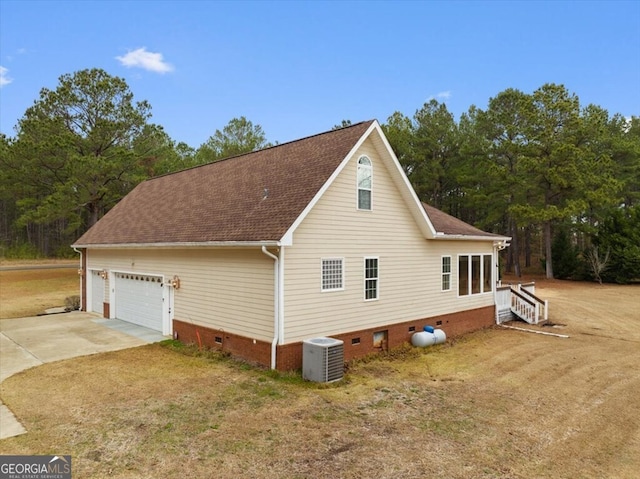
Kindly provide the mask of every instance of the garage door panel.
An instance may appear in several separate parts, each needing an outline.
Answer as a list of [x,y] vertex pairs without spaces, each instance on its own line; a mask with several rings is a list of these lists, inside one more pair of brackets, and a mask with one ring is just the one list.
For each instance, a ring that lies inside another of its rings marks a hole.
[[116,318],[162,332],[163,302],[163,293],[164,285],[161,277],[157,276],[134,274],[116,273],[115,282],[115,288]]

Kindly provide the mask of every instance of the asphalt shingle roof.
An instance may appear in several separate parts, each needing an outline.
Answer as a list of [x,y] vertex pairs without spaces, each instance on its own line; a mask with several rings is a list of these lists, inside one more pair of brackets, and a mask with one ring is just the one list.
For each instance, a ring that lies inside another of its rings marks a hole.
[[284,144],[141,182],[98,222],[76,241],[76,246],[133,244],[279,241],[374,121],[368,121]]
[[[141,182],[99,221],[76,241],[75,246],[237,242],[268,242],[280,240],[374,121],[368,121],[280,145]],[[426,213],[437,232],[452,235],[493,237],[498,235],[487,233],[424,203]]]
[[500,237],[502,236],[486,232],[475,227],[436,208],[422,202],[422,204],[428,216],[436,231],[436,232],[448,235],[476,236],[493,237]]

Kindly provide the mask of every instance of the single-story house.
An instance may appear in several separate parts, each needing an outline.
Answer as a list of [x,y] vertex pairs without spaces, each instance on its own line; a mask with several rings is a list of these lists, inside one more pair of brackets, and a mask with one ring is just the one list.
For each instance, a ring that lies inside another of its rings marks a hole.
[[487,233],[420,202],[377,121],[373,120],[148,180],[136,187],[72,245],[81,253],[82,308],[112,318],[133,322],[185,341],[221,349],[252,362],[281,370],[301,368],[303,340],[320,337],[343,339],[345,361],[404,343],[427,324],[444,330],[450,337],[494,324],[498,253],[511,238]]

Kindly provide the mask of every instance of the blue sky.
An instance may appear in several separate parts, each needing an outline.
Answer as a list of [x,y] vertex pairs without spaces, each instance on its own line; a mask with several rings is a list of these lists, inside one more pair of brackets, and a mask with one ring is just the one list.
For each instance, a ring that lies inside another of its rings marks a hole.
[[61,75],[96,66],[126,80],[136,99],[150,101],[154,122],[163,126],[172,139],[197,147],[234,117],[244,116],[263,127],[269,142],[283,142],[325,131],[347,118],[354,122],[375,118],[384,123],[395,110],[410,116],[432,97],[444,102],[457,118],[472,105],[485,108],[490,98],[510,87],[530,93],[545,83],[561,83],[578,96],[583,106],[593,102],[612,113],[640,116],[640,1],[415,2],[333,2],[85,1],[27,1],[0,0],[0,132],[14,137],[14,127],[44,87],[54,90]]

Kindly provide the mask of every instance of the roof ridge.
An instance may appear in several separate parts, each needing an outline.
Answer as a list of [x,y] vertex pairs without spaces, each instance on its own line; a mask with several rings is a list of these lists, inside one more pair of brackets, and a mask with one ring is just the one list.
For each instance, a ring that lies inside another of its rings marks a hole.
[[217,163],[224,162],[260,152],[262,152],[273,149],[307,140],[324,135],[351,128],[367,123],[373,123],[377,119],[371,119],[348,125],[335,128],[301,138],[288,141],[249,152],[239,154],[223,158],[206,163],[201,164],[175,171],[166,173],[146,179],[141,183],[143,183],[175,174],[211,165]]

